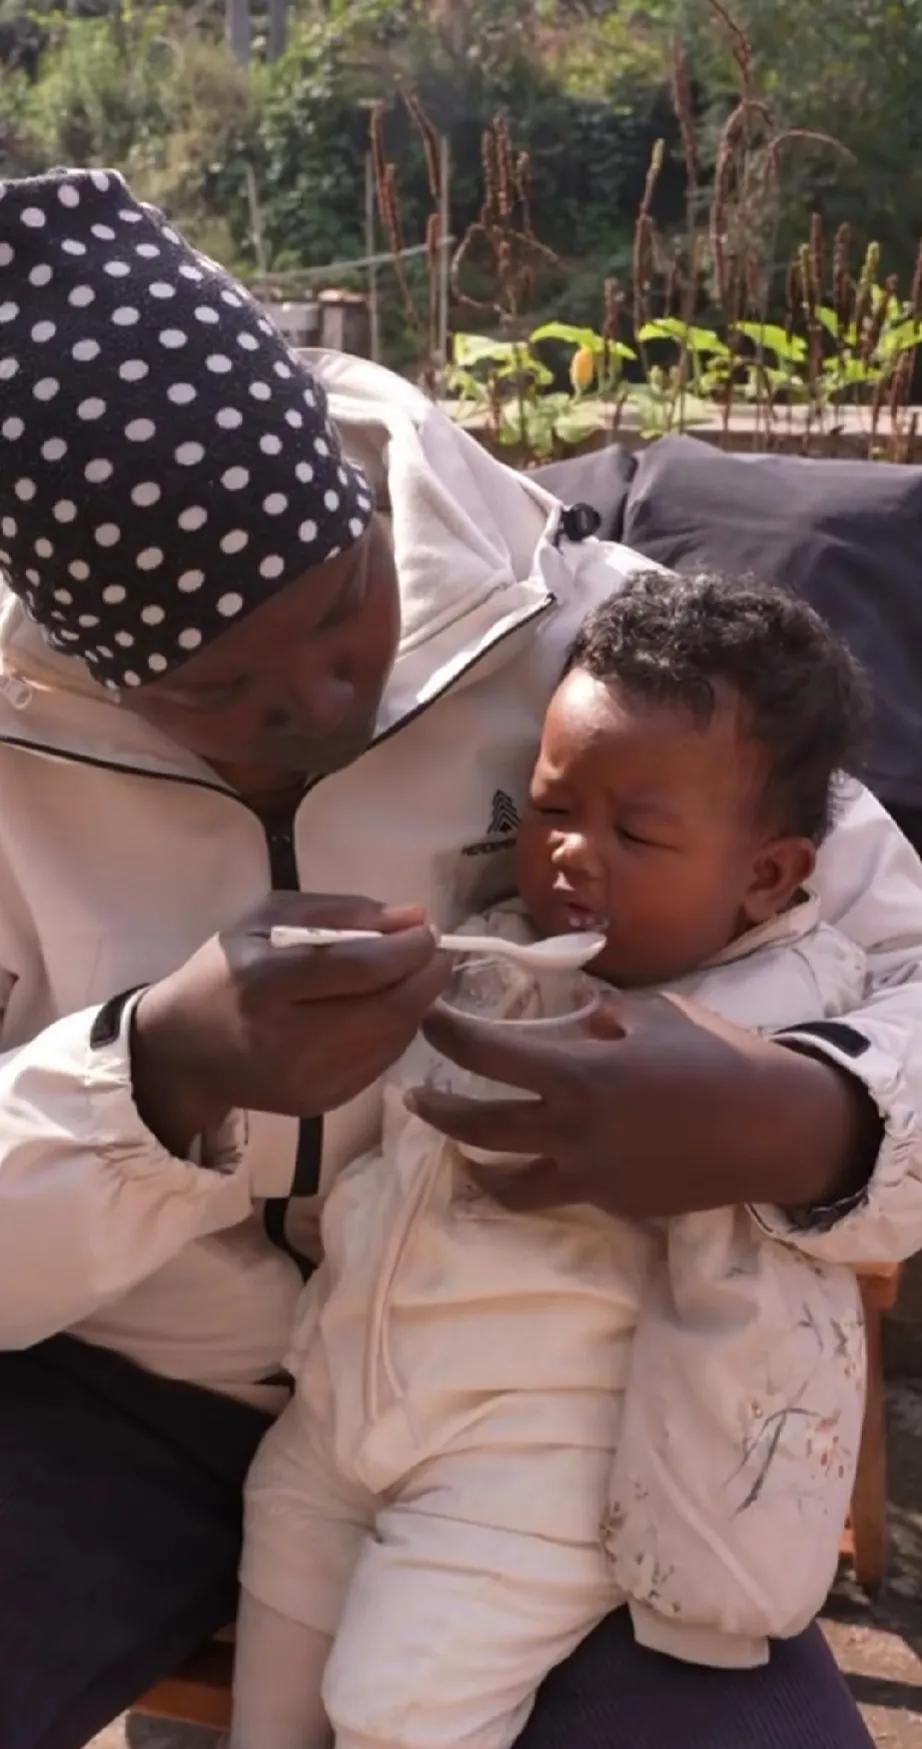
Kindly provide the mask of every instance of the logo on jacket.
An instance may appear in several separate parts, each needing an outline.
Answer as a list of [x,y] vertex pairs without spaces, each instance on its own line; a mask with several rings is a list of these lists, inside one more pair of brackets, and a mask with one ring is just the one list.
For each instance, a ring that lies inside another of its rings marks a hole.
[[497,789],[492,799],[489,821],[484,838],[463,848],[462,855],[469,857],[484,855],[511,848],[515,843],[520,821],[520,817],[514,801],[506,792]]

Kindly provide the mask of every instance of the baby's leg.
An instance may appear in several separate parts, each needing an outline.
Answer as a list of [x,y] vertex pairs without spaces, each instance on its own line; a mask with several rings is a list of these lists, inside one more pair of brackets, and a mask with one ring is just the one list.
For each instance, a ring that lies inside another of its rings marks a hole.
[[333,1739],[321,1697],[321,1683],[332,1643],[331,1636],[282,1615],[244,1590],[241,1594],[238,1616],[234,1677],[234,1713],[228,1749],[329,1749]]
[[242,1589],[235,1657],[233,1722],[229,1749],[325,1749],[332,1739],[320,1698],[321,1678],[355,1563],[374,1518],[375,1498],[338,1472],[333,1453],[319,1425],[297,1398],[267,1435],[250,1470],[245,1492],[244,1546],[241,1567]]
[[500,1530],[437,1515],[446,1504],[435,1491],[430,1513],[396,1503],[379,1511],[374,1539],[363,1544],[323,1682],[323,1697],[338,1749],[507,1749],[514,1743],[530,1712],[536,1690],[548,1670],[566,1656],[619,1599],[614,1594],[607,1563],[599,1547],[551,1543],[547,1538]]

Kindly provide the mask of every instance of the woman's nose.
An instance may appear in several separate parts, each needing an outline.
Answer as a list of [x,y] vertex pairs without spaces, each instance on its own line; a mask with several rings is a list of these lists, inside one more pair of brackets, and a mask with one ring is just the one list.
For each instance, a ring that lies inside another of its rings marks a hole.
[[332,672],[293,683],[281,691],[279,701],[268,714],[267,720],[274,728],[292,728],[322,740],[334,737],[349,719],[355,700],[355,688],[347,676]]

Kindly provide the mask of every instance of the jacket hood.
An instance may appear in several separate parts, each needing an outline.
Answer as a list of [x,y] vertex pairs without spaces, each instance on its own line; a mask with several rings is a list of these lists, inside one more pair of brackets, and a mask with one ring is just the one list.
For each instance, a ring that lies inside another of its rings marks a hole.
[[[349,457],[365,467],[391,523],[402,602],[402,632],[397,658],[382,701],[377,733],[386,733],[456,681],[465,669],[551,600],[550,574],[560,564],[555,549],[545,542],[545,561],[535,555],[558,502],[534,482],[497,462],[415,388],[378,366],[340,354],[310,352],[307,359],[328,388],[331,412]],[[213,770],[109,697],[79,660],[53,651],[7,585],[0,583],[0,737],[67,756],[82,756],[219,785]]]

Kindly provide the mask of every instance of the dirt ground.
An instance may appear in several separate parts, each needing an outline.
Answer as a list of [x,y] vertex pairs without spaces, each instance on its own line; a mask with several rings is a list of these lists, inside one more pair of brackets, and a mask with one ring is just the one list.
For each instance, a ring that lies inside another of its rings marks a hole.
[[[890,1563],[885,1589],[872,1605],[844,1573],[823,1618],[824,1629],[865,1717],[877,1749],[922,1749],[922,1378],[894,1381],[888,1393]],[[95,1739],[91,1749],[216,1749],[214,1735],[148,1720],[120,1720]],[[689,1745],[687,1749],[707,1749],[707,1745]]]

